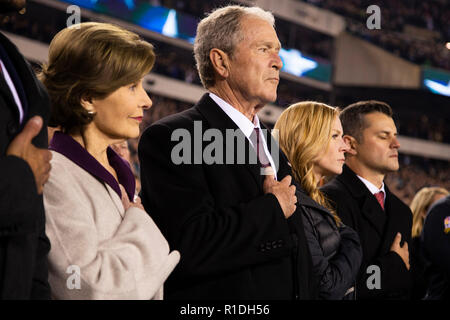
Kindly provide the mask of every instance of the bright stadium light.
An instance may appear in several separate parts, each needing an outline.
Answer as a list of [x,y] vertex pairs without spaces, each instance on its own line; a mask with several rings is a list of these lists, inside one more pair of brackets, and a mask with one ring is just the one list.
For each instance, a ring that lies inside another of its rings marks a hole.
[[446,45],[446,47],[449,51],[450,49],[450,42],[447,42]]
[[447,85],[434,81],[426,79],[424,81],[425,86],[427,86],[432,92],[437,93],[443,95],[450,96],[450,80]]
[[168,36],[173,37],[177,37],[178,35],[178,29],[177,25],[176,14],[177,14],[175,10],[171,9],[169,12],[167,19],[162,29],[162,34]]
[[300,77],[305,73],[316,68],[319,64],[317,62],[311,59],[302,56],[301,52],[295,49],[289,49],[287,50],[282,48],[279,53],[280,56],[283,62],[283,66],[282,71],[290,73]]

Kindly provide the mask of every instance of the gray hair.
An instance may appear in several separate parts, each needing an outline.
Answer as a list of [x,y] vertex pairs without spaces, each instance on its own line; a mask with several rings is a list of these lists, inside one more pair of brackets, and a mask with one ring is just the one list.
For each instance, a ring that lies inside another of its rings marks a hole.
[[194,55],[198,72],[202,83],[205,88],[209,88],[215,84],[215,72],[209,57],[210,51],[214,48],[220,49],[232,57],[236,46],[243,38],[243,36],[240,24],[244,16],[251,15],[266,21],[274,28],[275,20],[273,14],[258,7],[247,7],[236,5],[232,5],[217,9],[209,13],[205,18],[201,20],[197,27],[197,32],[194,45]]

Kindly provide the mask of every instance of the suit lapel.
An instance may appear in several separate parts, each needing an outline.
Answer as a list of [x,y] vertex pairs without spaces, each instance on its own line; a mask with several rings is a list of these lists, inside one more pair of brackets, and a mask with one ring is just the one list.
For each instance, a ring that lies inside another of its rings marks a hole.
[[364,184],[348,166],[344,165],[343,172],[337,179],[346,186],[346,187],[352,195],[357,201],[361,210],[361,214],[367,219],[370,224],[376,231],[381,238],[383,235],[383,231],[385,226],[386,218],[386,214],[380,206],[376,199],[367,188]]
[[[0,41],[16,71],[24,89],[23,93],[25,97],[24,101],[21,101],[26,112],[23,124],[26,120],[36,115],[41,115],[45,120],[48,116],[48,109],[43,107],[37,103],[41,101],[42,94],[38,91],[41,87],[38,83],[36,78],[32,75],[32,71],[27,62],[19,52],[17,48],[7,37],[0,33]],[[15,103],[11,93],[10,94],[9,89],[5,81],[6,88],[7,88],[15,110],[16,108]],[[19,115],[18,110],[14,111]]]
[[[383,237],[384,241],[382,245],[382,252],[386,252],[389,251],[396,234],[400,231],[398,226],[402,225],[402,220],[401,215],[395,214],[396,208],[395,209],[394,199],[389,189],[385,184],[386,197],[385,206],[385,210],[387,217],[385,232]],[[405,235],[402,235],[402,240],[404,240]]]
[[260,167],[258,163],[250,160],[258,158],[255,151],[251,146],[248,140],[242,132],[227,114],[209,97],[209,93],[206,93],[196,105],[194,106],[206,120],[211,128],[215,128],[221,131],[224,138],[224,143],[225,149],[224,158],[228,152],[228,154],[234,154],[234,163],[236,163],[237,157],[243,155],[236,155],[237,145],[233,143],[226,143],[226,130],[239,130],[239,139],[243,140],[245,144],[245,163],[244,167],[249,171],[256,182],[262,189],[263,177],[260,173]]
[[14,112],[15,116],[15,120],[19,121],[20,116],[18,107],[17,107],[10,89],[5,79],[4,80],[4,76],[0,76],[0,93],[6,103],[5,103],[8,108],[9,108]]

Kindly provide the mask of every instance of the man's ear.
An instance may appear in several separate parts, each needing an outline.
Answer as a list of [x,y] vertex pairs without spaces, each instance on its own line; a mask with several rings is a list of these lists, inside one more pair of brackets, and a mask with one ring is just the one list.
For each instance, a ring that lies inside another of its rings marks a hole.
[[343,138],[344,141],[347,145],[349,149],[348,150],[346,153],[348,154],[355,155],[357,154],[357,152],[356,148],[357,142],[355,138],[349,135],[344,135]]
[[227,54],[223,51],[219,49],[216,48],[212,48],[209,55],[212,64],[214,68],[218,75],[219,75],[223,78],[227,78],[229,75],[229,58]]

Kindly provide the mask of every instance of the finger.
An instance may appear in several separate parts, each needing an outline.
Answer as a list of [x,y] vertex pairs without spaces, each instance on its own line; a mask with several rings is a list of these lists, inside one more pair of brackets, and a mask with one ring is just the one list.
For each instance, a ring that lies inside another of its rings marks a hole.
[[48,150],[44,149],[40,149],[44,152],[44,160],[48,162],[50,162],[52,158],[52,153]]
[[285,176],[282,180],[281,183],[288,186],[291,185],[292,179],[293,178],[289,175]]
[[127,208],[129,206],[130,202],[127,195],[125,188],[120,184],[119,183],[119,187],[121,191],[122,197],[122,203],[123,203],[125,208]]
[[289,191],[291,194],[295,194],[296,190],[296,187],[294,185],[290,185],[289,187]]
[[275,183],[276,181],[274,175],[266,175],[264,182],[266,184],[271,185]]
[[37,135],[38,135],[41,129],[43,124],[43,119],[39,116],[35,116],[28,120],[28,121],[21,132],[18,136],[21,136],[25,143],[31,143],[32,139]]

